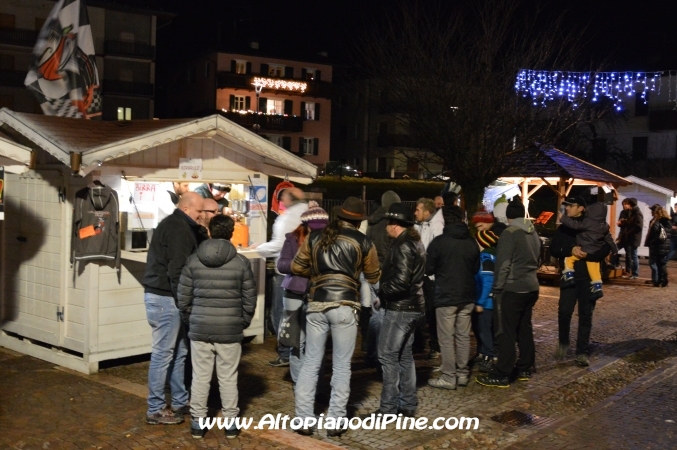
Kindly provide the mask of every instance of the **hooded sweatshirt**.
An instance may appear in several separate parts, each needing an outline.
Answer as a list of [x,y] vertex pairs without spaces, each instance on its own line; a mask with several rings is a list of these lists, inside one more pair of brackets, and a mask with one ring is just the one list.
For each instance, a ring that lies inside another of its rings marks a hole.
[[189,257],[183,269],[178,289],[178,305],[185,323],[189,324],[188,336],[191,340],[212,343],[237,343],[243,340],[243,330],[249,326],[255,311],[257,299],[257,290],[250,264],[246,257],[238,254],[234,246],[226,239],[211,239],[201,243],[196,252]]
[[539,291],[539,283],[537,277],[538,261],[540,253],[541,242],[531,221],[524,218],[518,218],[512,220],[510,225],[503,232],[498,242],[496,259],[494,289],[520,293]]
[[118,270],[120,266],[119,219],[119,206],[117,193],[108,186],[87,187],[75,193],[75,197],[73,221],[72,260],[115,260]]

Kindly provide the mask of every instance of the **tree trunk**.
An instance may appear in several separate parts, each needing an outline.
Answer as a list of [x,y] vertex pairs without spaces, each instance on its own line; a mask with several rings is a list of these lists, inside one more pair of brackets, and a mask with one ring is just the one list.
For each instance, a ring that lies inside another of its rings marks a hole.
[[467,187],[462,184],[462,193],[464,197],[465,203],[465,208],[467,213],[468,221],[472,216],[479,208],[482,204],[483,197],[484,193],[484,187],[481,187],[470,185]]

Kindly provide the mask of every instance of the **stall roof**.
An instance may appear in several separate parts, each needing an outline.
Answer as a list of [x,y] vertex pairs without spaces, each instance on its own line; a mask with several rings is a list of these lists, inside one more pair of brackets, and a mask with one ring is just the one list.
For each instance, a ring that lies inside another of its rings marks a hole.
[[173,119],[118,121],[83,120],[14,112],[3,107],[0,111],[0,131],[7,135],[14,137],[18,134],[51,154],[66,165],[70,165],[70,152],[80,153],[82,157],[82,166],[87,167],[174,141],[190,137],[218,137],[234,142],[262,158],[266,164],[292,171],[309,178],[314,178],[317,174],[317,166],[277,146],[256,134],[219,115],[215,115],[196,119]]
[[633,176],[629,176],[628,179],[635,183],[648,188],[664,193],[669,196],[673,197],[677,196],[677,178],[649,178],[643,179]]
[[619,186],[632,184],[632,182],[615,174],[564,152],[551,147],[538,147],[518,155],[514,168],[502,176],[501,179],[514,177],[545,178],[558,178],[574,179],[594,183],[607,183]]

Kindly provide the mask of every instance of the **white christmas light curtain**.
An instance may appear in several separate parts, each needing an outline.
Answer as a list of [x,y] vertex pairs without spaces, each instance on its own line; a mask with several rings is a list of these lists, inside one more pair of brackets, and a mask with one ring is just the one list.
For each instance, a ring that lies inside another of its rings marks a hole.
[[[594,102],[603,97],[611,99],[614,103],[617,110],[622,110],[622,96],[629,97],[639,93],[646,104],[648,92],[660,91],[664,76],[669,75],[668,85],[672,91],[672,71],[644,72],[574,72],[530,70],[522,70],[518,73],[515,87],[516,91],[524,97],[529,97],[533,100],[533,104],[545,106],[548,101],[563,97],[575,104],[582,98],[591,98]],[[668,98],[677,103],[677,98]],[[675,91],[677,96],[677,85]]]

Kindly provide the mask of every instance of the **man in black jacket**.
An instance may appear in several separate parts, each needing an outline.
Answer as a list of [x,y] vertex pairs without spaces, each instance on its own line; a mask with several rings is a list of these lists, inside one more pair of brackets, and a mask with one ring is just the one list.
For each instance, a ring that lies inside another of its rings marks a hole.
[[440,377],[427,381],[431,387],[454,390],[458,386],[467,386],[469,375],[468,363],[470,347],[471,316],[476,298],[475,276],[479,269],[480,258],[478,245],[470,233],[467,225],[462,221],[463,215],[461,208],[446,200],[442,211],[445,223],[443,234],[435,238],[428,247],[426,266],[426,274],[435,276],[435,302],[438,338],[441,351],[442,364]]
[[[216,215],[209,223],[210,239],[201,243],[196,252],[189,257],[182,272],[178,293],[178,305],[186,323],[190,324],[188,335],[191,347],[191,357],[193,372],[191,388],[191,432],[194,438],[202,438],[206,431],[199,427],[199,418],[206,418],[208,414],[207,402],[214,365],[218,376],[223,418],[235,418],[239,415],[237,381],[243,331],[251,322],[256,308],[257,290],[250,264],[246,257],[239,255],[230,241],[234,228],[234,221],[230,216]],[[226,437],[233,438],[240,432],[233,424],[226,431]]]
[[[184,368],[187,351],[187,343],[176,301],[181,273],[187,259],[195,250],[204,238],[199,222],[201,218],[203,206],[203,200],[197,193],[187,192],[181,198],[175,211],[161,222],[155,231],[148,251],[146,269],[142,282],[145,294],[144,298],[148,322],[152,329],[152,350],[148,378],[149,389],[147,419],[147,424],[175,424],[183,422],[183,414],[188,412],[188,404],[189,396],[184,383]],[[164,388],[169,378],[172,396],[171,409],[166,408]]]
[[[560,267],[563,267],[563,259],[573,254],[580,259],[574,264],[575,276],[575,286],[564,286],[560,288],[560,293],[558,317],[559,333],[559,342],[555,355],[555,359],[563,359],[566,355],[569,348],[571,319],[577,303],[579,319],[576,350],[576,364],[582,367],[589,366],[588,349],[592,325],[592,318],[595,305],[595,301],[590,290],[590,278],[585,261],[600,262],[610,253],[610,247],[606,243],[596,254],[586,254],[576,243],[576,231],[564,225],[560,225],[556,231],[550,244],[550,252],[553,257],[560,258]],[[566,209],[564,213],[575,220],[583,220],[586,206],[585,200],[579,197],[568,197],[565,202]]]
[[383,263],[379,294],[379,299],[384,310],[384,316],[378,346],[378,356],[383,372],[383,384],[379,412],[385,414],[396,414],[400,412],[407,416],[414,416],[418,403],[416,392],[416,375],[412,349],[415,330],[425,311],[425,302],[423,294],[423,278],[425,270],[425,249],[418,233],[413,229],[414,217],[411,209],[401,203],[392,203],[386,214],[387,224],[386,231],[393,241]]

